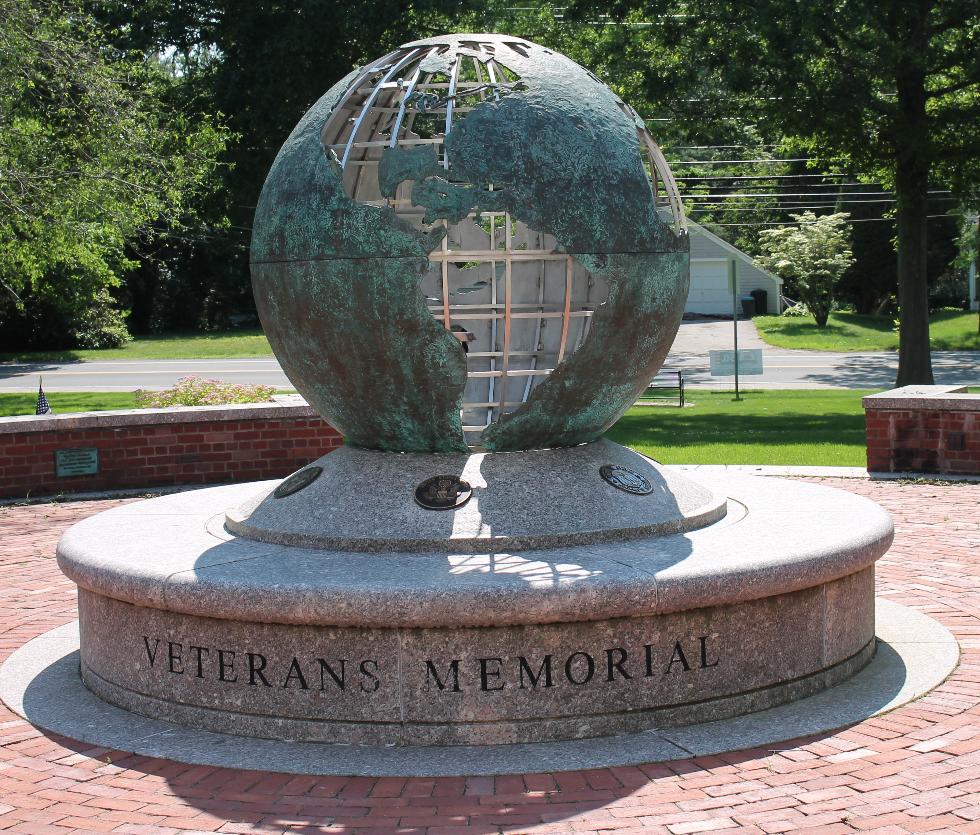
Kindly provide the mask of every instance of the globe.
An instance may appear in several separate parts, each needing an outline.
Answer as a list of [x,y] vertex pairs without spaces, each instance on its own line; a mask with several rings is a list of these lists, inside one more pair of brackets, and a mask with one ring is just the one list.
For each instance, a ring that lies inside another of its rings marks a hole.
[[285,372],[311,405],[357,446],[402,452],[509,451],[576,445],[594,440],[618,419],[659,370],[677,329],[688,290],[688,240],[678,191],[660,149],[638,115],[590,72],[558,53],[518,37],[479,34],[450,35],[409,43],[349,74],[316,102],[287,139],[270,170],[256,210],[251,251],[253,290],[262,324]]

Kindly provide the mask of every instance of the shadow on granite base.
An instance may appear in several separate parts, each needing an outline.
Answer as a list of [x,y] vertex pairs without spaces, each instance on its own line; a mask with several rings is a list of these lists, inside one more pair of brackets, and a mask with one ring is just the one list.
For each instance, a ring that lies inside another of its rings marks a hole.
[[560,771],[657,762],[776,744],[790,739],[833,731],[917,699],[941,683],[957,665],[960,649],[948,629],[916,610],[879,599],[876,613],[878,648],[873,661],[851,679],[808,698],[734,718],[688,726],[565,742],[477,746],[383,747],[265,740],[189,729],[164,721],[142,717],[101,701],[84,686],[79,675],[77,623],[68,624],[36,638],[14,653],[0,669],[0,697],[12,710],[43,729],[94,745],[194,764],[247,769],[260,762],[263,769],[295,774],[379,776],[449,776]]

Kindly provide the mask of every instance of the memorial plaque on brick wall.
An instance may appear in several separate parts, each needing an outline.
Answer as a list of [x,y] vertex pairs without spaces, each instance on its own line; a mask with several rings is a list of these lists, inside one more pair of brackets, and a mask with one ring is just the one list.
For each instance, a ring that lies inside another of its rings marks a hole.
[[99,456],[97,448],[70,448],[56,450],[55,455],[56,477],[68,477],[97,474],[99,470]]

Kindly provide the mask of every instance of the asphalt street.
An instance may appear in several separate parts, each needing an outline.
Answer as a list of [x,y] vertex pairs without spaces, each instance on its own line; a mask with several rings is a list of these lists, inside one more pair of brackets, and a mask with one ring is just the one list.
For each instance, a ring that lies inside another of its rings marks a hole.
[[[43,377],[45,391],[126,391],[167,388],[182,376],[194,375],[241,383],[265,384],[288,390],[292,387],[276,360],[269,358],[177,360],[128,360],[58,363],[0,363],[0,392],[28,392],[37,390],[39,377]],[[760,376],[743,376],[739,384],[745,388],[768,388],[781,389],[828,388],[883,389],[893,386],[897,369],[897,352],[832,353],[788,350],[766,346],[759,339],[751,322],[739,322],[739,347],[763,349],[764,373]],[[683,323],[664,366],[664,370],[683,370],[686,385],[693,387],[732,388],[733,377],[712,377],[709,372],[708,350],[732,348],[732,322],[706,320]],[[954,385],[980,385],[980,351],[944,351],[932,353],[936,383]]]

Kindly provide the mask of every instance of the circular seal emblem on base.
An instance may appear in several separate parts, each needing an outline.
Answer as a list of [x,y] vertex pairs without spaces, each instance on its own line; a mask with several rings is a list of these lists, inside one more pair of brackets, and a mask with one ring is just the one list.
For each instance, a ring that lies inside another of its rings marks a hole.
[[419,484],[415,492],[415,500],[418,505],[426,509],[435,510],[444,510],[453,509],[463,506],[473,494],[470,484],[453,475],[439,475],[426,480]]
[[653,491],[653,486],[649,480],[635,471],[620,465],[607,464],[600,467],[600,474],[603,479],[616,488],[635,495],[647,495]]
[[319,466],[310,466],[299,471],[288,477],[276,487],[273,494],[275,498],[283,498],[291,495],[305,488],[315,481],[323,473],[323,468]]

